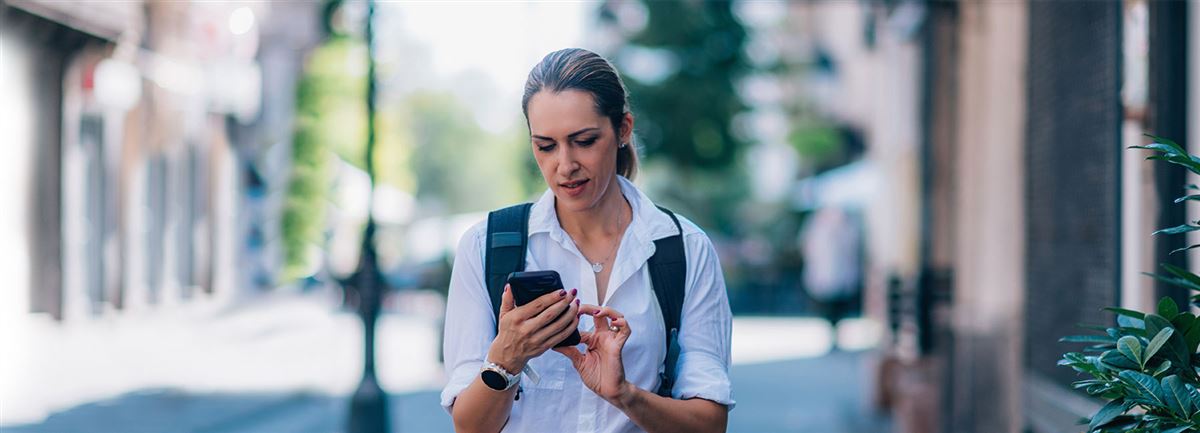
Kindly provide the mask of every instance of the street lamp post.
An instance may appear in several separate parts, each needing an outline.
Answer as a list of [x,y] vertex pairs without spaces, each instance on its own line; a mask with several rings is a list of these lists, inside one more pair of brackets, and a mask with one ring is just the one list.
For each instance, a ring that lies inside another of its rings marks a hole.
[[343,288],[356,294],[357,302],[356,309],[364,326],[363,376],[351,400],[347,429],[347,433],[384,433],[389,431],[388,402],[387,394],[379,385],[375,367],[375,332],[386,282],[378,266],[375,244],[376,222],[372,211],[375,181],[374,152],[376,141],[375,115],[376,111],[376,78],[373,25],[375,6],[374,0],[366,0],[365,37],[368,58],[367,85],[367,140],[365,152],[365,166],[370,182],[367,223],[362,241],[359,262],[354,273],[339,281]]

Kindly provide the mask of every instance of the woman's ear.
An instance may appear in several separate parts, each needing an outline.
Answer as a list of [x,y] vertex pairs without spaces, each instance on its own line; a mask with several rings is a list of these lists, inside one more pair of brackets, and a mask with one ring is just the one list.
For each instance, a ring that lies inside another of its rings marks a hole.
[[634,126],[634,118],[631,112],[626,112],[623,116],[621,124],[621,129],[619,132],[619,146],[632,144],[632,133]]

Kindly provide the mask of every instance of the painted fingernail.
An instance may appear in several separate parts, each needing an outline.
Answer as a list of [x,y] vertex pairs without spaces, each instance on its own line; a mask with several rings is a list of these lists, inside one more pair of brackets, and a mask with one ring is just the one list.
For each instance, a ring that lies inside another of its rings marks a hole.
[[571,295],[574,296],[577,294],[577,289],[573,288],[571,291]]
[[577,308],[580,304],[580,300],[579,299],[575,299],[574,303]]
[[566,293],[565,289],[560,289],[559,294],[560,298],[561,297],[566,295]]

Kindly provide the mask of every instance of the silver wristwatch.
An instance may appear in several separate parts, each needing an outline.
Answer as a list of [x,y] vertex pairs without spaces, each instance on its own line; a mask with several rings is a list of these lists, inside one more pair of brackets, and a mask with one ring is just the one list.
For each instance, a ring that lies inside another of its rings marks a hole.
[[488,387],[498,391],[505,391],[516,385],[520,380],[520,375],[510,373],[502,367],[492,362],[485,362],[480,372],[481,379]]

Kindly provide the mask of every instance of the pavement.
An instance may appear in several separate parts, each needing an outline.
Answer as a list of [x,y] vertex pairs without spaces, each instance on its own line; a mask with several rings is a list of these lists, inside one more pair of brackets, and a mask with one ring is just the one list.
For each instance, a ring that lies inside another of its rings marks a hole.
[[[328,298],[310,295],[274,298],[226,308],[106,320],[84,326],[26,326],[23,341],[42,342],[3,352],[19,355],[0,366],[0,433],[226,433],[259,432],[331,433],[344,431],[349,398],[361,372],[361,329],[356,317],[331,306]],[[735,317],[732,378],[737,406],[730,414],[730,432],[888,433],[888,419],[873,414],[866,403],[871,381],[872,346],[878,339],[878,327],[867,321],[851,321],[838,329],[837,340],[850,351],[830,351],[833,335],[825,322],[809,318]],[[388,393],[392,432],[453,432],[449,417],[438,404],[438,393],[445,377],[437,360],[438,318],[425,312],[440,308],[426,296],[399,301],[404,306],[380,319],[379,380]]]

